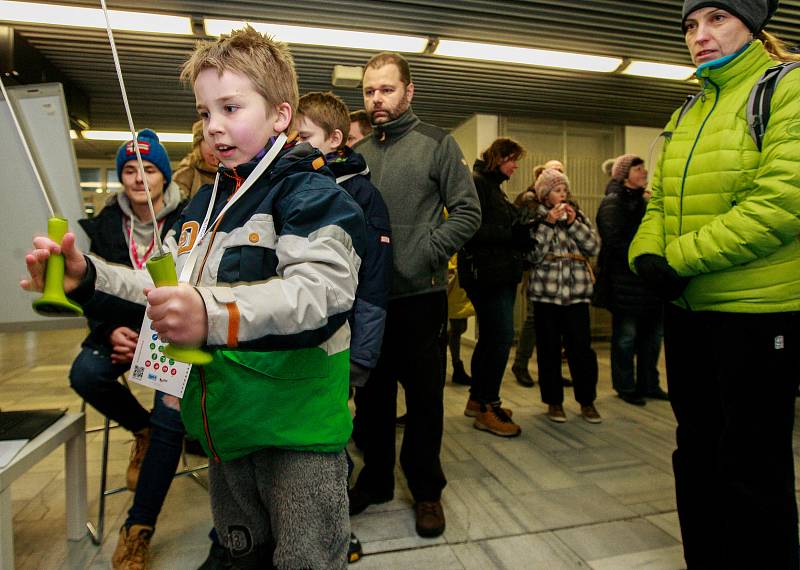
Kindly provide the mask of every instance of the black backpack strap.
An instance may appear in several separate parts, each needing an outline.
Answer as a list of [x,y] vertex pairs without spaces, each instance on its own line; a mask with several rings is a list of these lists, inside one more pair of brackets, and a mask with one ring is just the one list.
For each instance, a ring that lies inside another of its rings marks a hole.
[[771,101],[778,83],[787,73],[800,66],[800,62],[794,61],[792,62],[785,62],[767,69],[751,90],[746,109],[746,117],[751,136],[759,151],[762,149],[764,135],[769,121],[771,110]]
[[687,96],[680,110],[678,117],[674,126],[674,128],[677,128],[683,118],[700,98],[703,96],[704,92],[700,92],[693,95]]

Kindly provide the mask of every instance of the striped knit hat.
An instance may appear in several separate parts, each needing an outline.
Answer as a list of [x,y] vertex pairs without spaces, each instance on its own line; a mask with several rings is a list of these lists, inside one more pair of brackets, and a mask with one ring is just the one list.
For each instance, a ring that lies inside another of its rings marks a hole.
[[555,169],[545,169],[536,180],[534,187],[537,196],[540,202],[544,203],[547,196],[550,192],[556,189],[556,187],[562,184],[566,186],[566,190],[569,191],[569,180],[565,174]]
[[637,155],[631,154],[625,154],[616,158],[611,171],[611,175],[613,179],[621,182],[628,178],[629,173],[634,161],[638,161],[639,165],[643,162]]

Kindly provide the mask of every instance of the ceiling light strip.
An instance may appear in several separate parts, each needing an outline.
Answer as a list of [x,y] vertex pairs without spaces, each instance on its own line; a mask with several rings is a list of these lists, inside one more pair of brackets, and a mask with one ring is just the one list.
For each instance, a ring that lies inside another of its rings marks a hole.
[[428,37],[378,33],[338,29],[300,26],[250,21],[241,21],[212,19],[208,18],[204,20],[206,33],[211,36],[219,36],[241,28],[248,24],[258,31],[269,35],[280,41],[292,44],[299,44],[369,50],[374,51],[391,51],[407,53],[423,53],[428,43]]
[[660,63],[647,61],[633,60],[622,72],[622,74],[651,78],[685,81],[693,77],[697,68],[688,66]]
[[584,71],[610,73],[616,71],[623,61],[621,58],[531,48],[503,45],[441,39],[434,53],[441,56],[546,67]]
[[[109,141],[116,141],[123,142],[131,140],[131,135],[130,131],[112,131],[90,130],[81,131],[80,137],[86,140]],[[193,139],[192,133],[160,132],[158,134],[159,141],[163,143],[191,143]]]
[[[62,5],[0,0],[0,21],[76,27],[105,29],[105,20],[101,9]],[[112,28],[116,30],[163,34],[192,35],[191,21],[188,17],[128,11],[110,10],[109,15]]]

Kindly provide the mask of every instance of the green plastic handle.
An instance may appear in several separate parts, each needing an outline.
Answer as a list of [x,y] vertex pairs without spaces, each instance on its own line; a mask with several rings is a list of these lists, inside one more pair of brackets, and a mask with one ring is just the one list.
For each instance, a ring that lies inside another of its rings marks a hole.
[[[178,286],[178,281],[174,261],[170,253],[166,253],[149,259],[146,264],[147,269],[157,287],[168,286]],[[175,360],[195,365],[208,365],[213,359],[212,354],[201,349],[197,348],[177,346],[169,343],[164,350],[165,355]]]
[[[83,310],[79,305],[66,297],[63,286],[65,269],[65,261],[62,254],[51,254],[48,260],[45,275],[45,283],[42,296],[32,303],[34,310],[44,316],[83,316]],[[48,220],[48,237],[59,245],[68,230],[68,220],[58,217],[53,217]]]

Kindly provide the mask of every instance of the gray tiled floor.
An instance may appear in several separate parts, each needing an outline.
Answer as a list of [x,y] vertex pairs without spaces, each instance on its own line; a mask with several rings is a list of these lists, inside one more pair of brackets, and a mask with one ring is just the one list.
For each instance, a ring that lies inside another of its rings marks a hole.
[[[508,373],[502,395],[523,430],[521,438],[504,440],[473,429],[462,413],[468,390],[448,383],[445,396],[445,435],[442,457],[449,483],[442,497],[448,519],[446,534],[435,540],[421,539],[415,535],[410,495],[400,474],[394,501],[372,507],[353,519],[353,527],[363,543],[366,556],[353,568],[370,569],[528,569],[593,568],[599,570],[638,568],[671,570],[683,567],[670,464],[674,425],[668,402],[650,402],[644,409],[626,405],[610,393],[607,344],[598,344],[600,375],[598,406],[605,422],[592,426],[577,416],[578,407],[567,390],[567,423],[559,426],[546,420],[537,389],[521,388]],[[98,549],[87,540],[69,544],[64,539],[63,452],[50,456],[12,487],[17,564],[19,568],[108,568],[118,529],[132,500],[128,492],[109,497],[105,543]],[[58,405],[77,410],[81,402],[68,386],[67,373],[83,333],[80,329],[42,333],[0,333],[0,406],[4,409]],[[194,569],[205,559],[211,522],[206,491],[188,478],[174,481],[152,543],[152,569]],[[123,430],[112,431],[110,486],[123,484],[130,437]],[[94,513],[99,475],[100,439],[96,433],[88,437],[90,508]],[[146,389],[133,388],[143,403],[153,397]],[[102,418],[90,410],[88,424],[98,425]]]

